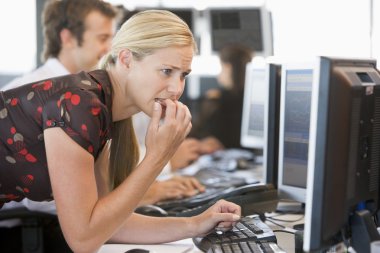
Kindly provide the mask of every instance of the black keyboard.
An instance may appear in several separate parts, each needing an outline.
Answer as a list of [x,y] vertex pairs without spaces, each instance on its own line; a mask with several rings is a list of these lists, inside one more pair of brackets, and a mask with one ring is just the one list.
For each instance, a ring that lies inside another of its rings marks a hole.
[[255,251],[228,251],[227,248],[236,247],[243,249],[248,245],[248,249],[250,241],[252,245],[256,245],[262,248],[270,242],[277,244],[277,239],[272,229],[257,216],[252,217],[245,217],[235,224],[235,226],[229,231],[221,233],[217,231],[211,233],[204,237],[200,238],[193,238],[194,244],[200,249],[205,252],[214,252],[212,251],[208,251],[213,249],[217,250],[225,248],[227,250],[218,252],[257,252]]
[[285,253],[277,244],[273,242],[247,241],[240,241],[242,242],[238,242],[215,244],[206,252],[208,253]]
[[196,195],[189,197],[180,199],[176,199],[159,202],[155,204],[165,210],[170,210],[174,208],[186,208],[186,209],[202,205],[207,203],[224,193],[230,192],[230,191],[234,189],[234,187],[228,186],[224,187],[207,187],[205,191]]
[[[203,185],[213,187],[227,187],[234,186],[236,187],[241,186],[247,184],[247,182],[246,178],[238,177],[234,176],[229,172],[222,171],[214,169],[209,168],[205,168],[197,171],[193,176],[199,180]],[[253,184],[253,180],[251,180],[252,182]]]

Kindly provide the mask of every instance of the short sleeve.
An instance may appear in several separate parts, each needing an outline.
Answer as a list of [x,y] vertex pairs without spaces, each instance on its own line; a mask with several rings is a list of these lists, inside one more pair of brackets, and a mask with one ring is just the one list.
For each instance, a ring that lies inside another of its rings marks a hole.
[[53,127],[61,127],[66,133],[70,137],[79,145],[90,153],[96,158],[105,144],[109,134],[109,130],[111,122],[110,115],[106,106],[94,93],[83,89],[77,89],[73,90],[68,90],[61,93],[55,97],[51,97],[44,107],[42,115],[43,125],[43,130]]

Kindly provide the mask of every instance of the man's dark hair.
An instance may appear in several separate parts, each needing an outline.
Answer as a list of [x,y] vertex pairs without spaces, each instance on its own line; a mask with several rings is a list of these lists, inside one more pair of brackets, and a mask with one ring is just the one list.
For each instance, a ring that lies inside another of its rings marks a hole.
[[83,34],[85,30],[85,19],[90,12],[97,11],[103,15],[110,18],[115,18],[117,13],[116,9],[109,3],[99,0],[51,0],[46,2],[43,12],[42,19],[44,38],[44,49],[42,55],[43,62],[50,57],[57,57],[61,49],[60,32],[66,28],[75,36],[78,41],[79,45],[81,45],[83,38]]

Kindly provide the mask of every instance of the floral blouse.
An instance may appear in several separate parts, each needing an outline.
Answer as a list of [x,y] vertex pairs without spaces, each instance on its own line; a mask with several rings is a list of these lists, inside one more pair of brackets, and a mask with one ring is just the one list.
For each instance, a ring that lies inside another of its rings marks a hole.
[[88,73],[84,72],[44,80],[24,85],[14,89],[0,92],[0,207],[6,202],[13,201],[21,201],[24,197],[36,201],[53,200],[47,165],[43,131],[48,128],[59,127],[78,144],[96,158],[104,146],[107,140],[111,138],[112,117],[111,113],[112,95],[112,87],[107,72],[103,70],[97,70]]

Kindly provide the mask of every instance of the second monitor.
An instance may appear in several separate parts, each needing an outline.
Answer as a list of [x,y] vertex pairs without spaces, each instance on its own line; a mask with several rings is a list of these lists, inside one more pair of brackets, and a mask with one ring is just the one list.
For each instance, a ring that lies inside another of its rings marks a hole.
[[311,97],[313,75],[313,71],[316,64],[312,61],[307,62],[300,62],[282,65],[282,70],[280,118],[278,178],[278,185],[279,197],[282,199],[288,199],[297,201],[301,203],[305,203],[306,195],[307,168],[308,160],[309,131],[310,121]]

